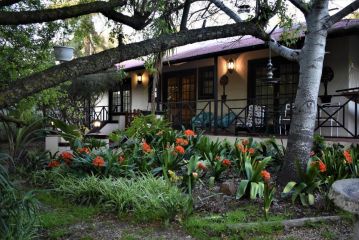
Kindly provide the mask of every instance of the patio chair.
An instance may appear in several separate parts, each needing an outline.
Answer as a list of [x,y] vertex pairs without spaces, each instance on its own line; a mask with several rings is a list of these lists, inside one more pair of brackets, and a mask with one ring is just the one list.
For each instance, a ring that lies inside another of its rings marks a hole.
[[237,119],[236,126],[236,134],[240,129],[251,130],[249,129],[258,130],[264,130],[266,127],[266,106],[262,105],[256,105],[250,104],[252,105],[249,105],[246,112],[246,116],[244,120]]
[[285,104],[284,112],[283,116],[282,113],[279,117],[279,132],[281,136],[282,134],[282,130],[284,130],[284,135],[287,135],[287,125],[289,125],[291,121],[291,117],[293,110],[294,104],[290,103],[286,103],[288,104]]
[[213,120],[213,114],[209,112],[202,112],[196,115],[197,116],[192,117],[191,122],[192,128],[204,127],[208,127],[211,123]]
[[[236,114],[235,113],[231,111],[232,112],[230,112],[226,114],[221,118],[217,119],[217,127],[224,129],[229,127],[232,124],[236,117]],[[214,125],[214,123],[211,124]]]

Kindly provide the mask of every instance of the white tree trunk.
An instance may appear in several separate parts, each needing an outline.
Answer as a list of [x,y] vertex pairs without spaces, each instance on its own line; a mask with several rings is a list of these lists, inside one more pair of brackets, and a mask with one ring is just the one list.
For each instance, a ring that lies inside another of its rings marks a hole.
[[318,1],[317,6],[313,7],[306,17],[307,29],[304,45],[299,58],[300,71],[298,88],[296,96],[288,141],[286,155],[285,155],[283,168],[278,179],[281,184],[285,184],[290,180],[298,180],[297,161],[302,169],[305,169],[307,161],[311,150],[316,120],[317,108],[317,102],[324,58],[327,34],[327,28],[324,27],[329,17],[328,10],[328,0]]

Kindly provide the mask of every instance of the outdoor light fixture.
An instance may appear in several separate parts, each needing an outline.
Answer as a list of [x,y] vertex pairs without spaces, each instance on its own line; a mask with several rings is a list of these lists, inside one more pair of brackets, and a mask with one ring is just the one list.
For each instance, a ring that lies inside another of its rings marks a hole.
[[93,125],[95,128],[99,128],[101,125],[101,121],[97,119],[97,121],[96,119],[93,123]]
[[138,85],[142,85],[142,75],[143,74],[139,73],[137,75],[137,81]]
[[228,69],[229,73],[232,73],[234,69],[235,64],[234,66],[234,60],[233,59],[229,59],[227,63],[227,71]]

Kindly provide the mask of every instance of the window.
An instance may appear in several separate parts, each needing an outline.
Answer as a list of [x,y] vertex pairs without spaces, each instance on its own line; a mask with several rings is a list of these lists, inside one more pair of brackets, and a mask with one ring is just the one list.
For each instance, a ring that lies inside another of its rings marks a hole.
[[266,76],[267,72],[266,65],[269,59],[265,59],[255,60],[249,61],[249,69],[248,90],[250,100],[255,100],[257,104],[265,105],[268,107],[273,108],[280,106],[293,102],[296,94],[299,78],[299,67],[297,63],[287,61],[278,57],[273,59],[273,64],[275,69],[274,73],[274,77],[281,80],[276,84],[270,84],[266,83]]
[[131,79],[126,79],[117,87],[116,91],[110,92],[110,101],[111,113],[120,113],[129,112],[131,109]]
[[200,68],[198,72],[198,99],[207,99],[214,98],[214,68],[212,67],[207,67],[203,68]]

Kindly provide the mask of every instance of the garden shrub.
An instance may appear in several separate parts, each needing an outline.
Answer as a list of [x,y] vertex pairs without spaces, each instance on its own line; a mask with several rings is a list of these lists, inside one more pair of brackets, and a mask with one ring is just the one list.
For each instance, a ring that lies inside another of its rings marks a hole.
[[19,239],[23,240],[34,239],[36,233],[35,222],[36,220],[34,212],[35,212],[36,208],[33,196],[30,192],[22,196],[14,187],[10,181],[6,170],[3,166],[3,161],[8,159],[10,157],[0,153],[0,222],[0,235],[1,239],[8,240]]
[[89,176],[81,179],[75,178],[63,178],[57,190],[67,198],[77,203],[84,204],[93,204],[102,206],[106,209],[117,211],[120,214],[128,214],[132,215],[138,220],[144,221],[149,220],[161,220],[172,219],[178,214],[187,214],[187,210],[189,202],[189,198],[183,194],[179,189],[162,178],[156,178],[151,175],[143,175],[132,179],[120,178],[116,179],[112,178],[105,178],[101,179],[94,176]]

